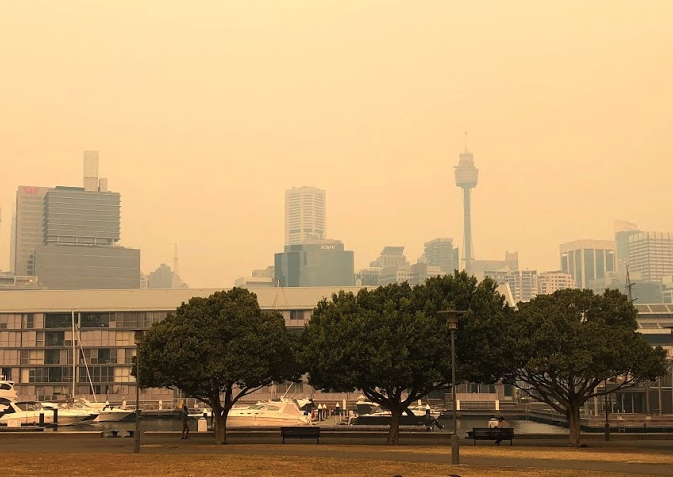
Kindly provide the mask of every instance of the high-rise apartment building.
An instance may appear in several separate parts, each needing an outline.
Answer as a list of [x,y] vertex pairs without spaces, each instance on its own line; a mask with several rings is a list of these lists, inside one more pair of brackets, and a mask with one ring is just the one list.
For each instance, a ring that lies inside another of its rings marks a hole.
[[538,276],[538,294],[551,294],[559,290],[567,289],[576,287],[576,283],[571,274],[560,271],[548,271],[546,272],[541,272]]
[[326,196],[325,191],[317,188],[305,186],[286,190],[285,195],[285,245],[298,245],[309,241],[326,239]]
[[452,274],[456,269],[460,269],[459,258],[459,250],[453,247],[453,238],[437,238],[424,244],[424,255],[418,260],[426,263],[431,266],[437,266],[442,274]]
[[591,283],[609,278],[610,274],[614,274],[617,270],[616,257],[616,245],[614,241],[606,240],[577,240],[577,241],[566,243],[560,245],[560,253],[561,271],[570,274],[575,282],[575,286],[579,288],[590,288]]
[[673,234],[666,232],[641,232],[632,234],[628,238],[628,256],[629,270],[637,281],[639,277],[641,281],[654,283],[655,282],[660,283],[664,277],[670,277],[673,273]]
[[13,267],[14,274],[18,276],[35,275],[34,264],[35,247],[43,243],[44,231],[43,225],[44,221],[44,199],[50,188],[31,186],[19,186],[16,195],[16,203],[14,223],[14,234],[12,238],[14,254]]

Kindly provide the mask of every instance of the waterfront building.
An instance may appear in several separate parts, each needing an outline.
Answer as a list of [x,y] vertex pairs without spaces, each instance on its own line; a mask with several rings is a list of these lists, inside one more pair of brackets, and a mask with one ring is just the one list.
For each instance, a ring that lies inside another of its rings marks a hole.
[[[0,374],[16,382],[16,389],[22,399],[59,400],[74,395],[92,398],[92,392],[113,402],[132,399],[135,395],[134,379],[131,375],[132,359],[135,354],[134,330],[145,330],[192,297],[207,297],[220,289],[149,289],[143,290],[9,290],[0,292]],[[341,287],[321,288],[257,288],[252,290],[257,296],[261,309],[277,311],[282,314],[289,328],[300,331],[308,320],[313,309],[319,301],[339,291]],[[173,399],[173,391],[165,389],[142,389],[141,400]],[[356,293],[359,288],[342,288]]]

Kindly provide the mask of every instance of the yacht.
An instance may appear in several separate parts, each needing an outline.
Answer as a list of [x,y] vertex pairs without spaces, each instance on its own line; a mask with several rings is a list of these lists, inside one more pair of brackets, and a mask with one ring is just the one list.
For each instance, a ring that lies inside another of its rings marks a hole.
[[[17,422],[21,425],[37,425],[40,421],[40,414],[44,415],[44,424],[53,424],[54,420],[54,414],[53,409],[49,409],[42,406],[39,402],[31,401],[23,401],[19,402],[6,399],[0,397],[0,422],[6,425],[10,425]],[[78,424],[84,421],[90,415],[85,413],[70,412],[58,409],[58,425],[68,426]]]
[[305,414],[294,401],[284,400],[278,401],[270,401],[260,402],[245,408],[232,408],[229,412],[227,419],[227,427],[260,426],[288,426],[311,425],[311,420],[310,415]]
[[[229,411],[227,419],[227,427],[243,427],[266,426],[274,427],[279,426],[287,426],[308,425],[312,424],[310,415],[301,410],[297,403],[289,400],[282,399],[278,401],[269,401],[259,402],[253,405],[233,408]],[[211,420],[212,416],[212,409],[201,409],[197,411],[189,414],[190,417],[197,418],[205,417]]]
[[16,400],[18,397],[17,393],[14,387],[15,382],[7,380],[0,380],[0,398],[6,399],[10,401]]
[[128,409],[124,407],[114,407],[109,402],[101,403],[92,403],[83,398],[76,405],[84,409],[88,409],[98,413],[98,416],[95,418],[95,422],[118,422],[129,419],[130,417],[135,415],[135,409]]

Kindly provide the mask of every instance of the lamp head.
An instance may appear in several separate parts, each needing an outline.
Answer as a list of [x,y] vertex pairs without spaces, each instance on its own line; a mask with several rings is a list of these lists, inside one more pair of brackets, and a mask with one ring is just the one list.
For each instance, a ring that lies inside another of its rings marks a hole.
[[468,311],[460,310],[443,310],[438,312],[438,314],[446,316],[447,328],[450,330],[456,330],[458,326],[459,318]]

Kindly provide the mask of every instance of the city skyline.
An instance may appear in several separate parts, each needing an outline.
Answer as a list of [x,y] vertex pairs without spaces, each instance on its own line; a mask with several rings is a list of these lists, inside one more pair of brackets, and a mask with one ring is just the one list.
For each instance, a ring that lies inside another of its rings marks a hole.
[[673,232],[673,217],[665,213],[671,162],[670,126],[673,122],[673,38],[668,31],[673,20],[673,3],[658,0],[639,5],[628,2],[566,2],[558,7],[530,1],[467,4],[433,1],[423,4],[369,0],[314,4],[300,0],[224,6],[213,0],[192,11],[150,0],[147,10],[116,4],[103,7],[66,1],[36,9],[23,2],[6,6],[0,21],[0,40],[9,75],[3,80],[0,151],[0,269],[8,270],[12,201],[19,186],[76,185],[80,183],[82,150],[99,150],[104,175],[122,195],[122,245],[141,249],[142,269],[146,274],[171,258],[174,243],[180,243],[180,274],[193,287],[230,287],[236,278],[271,264],[284,242],[284,190],[306,184],[328,191],[329,236],[343,241],[355,254],[355,269],[366,267],[384,246],[402,245],[412,262],[422,254],[425,241],[449,236],[462,251],[462,197],[452,175],[466,141],[479,170],[479,182],[472,197],[472,234],[475,259],[499,259],[507,249],[519,251],[521,269],[559,270],[559,244],[584,239],[613,240],[613,219],[633,220],[644,231]]

